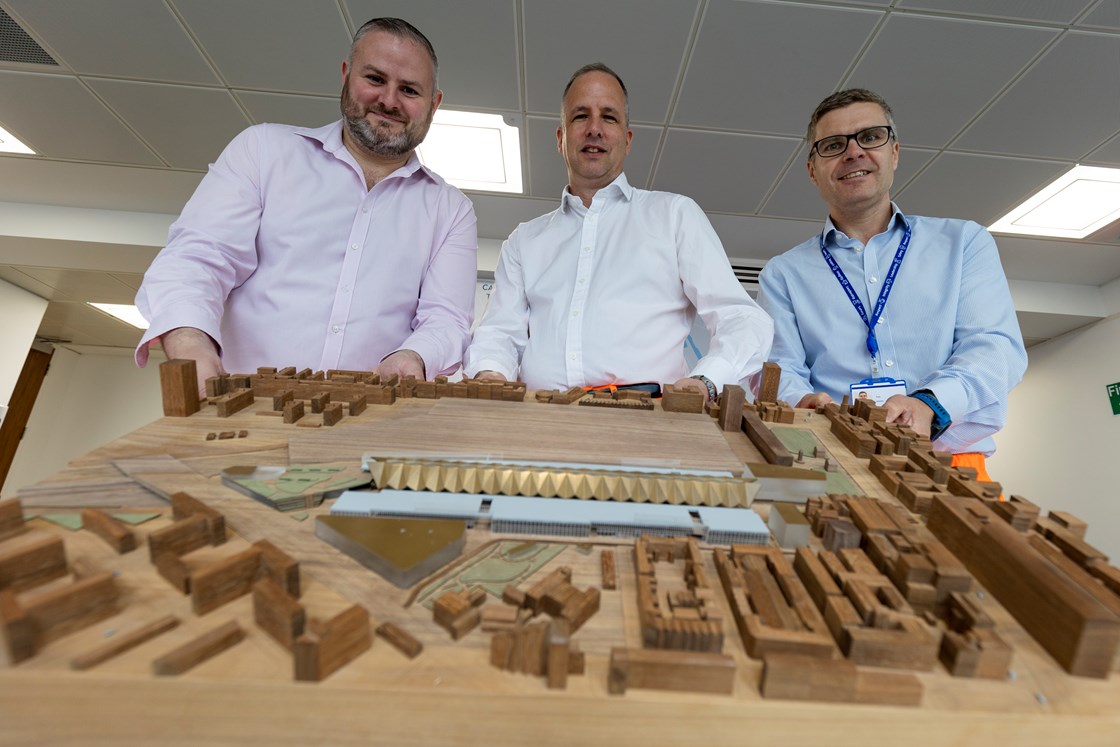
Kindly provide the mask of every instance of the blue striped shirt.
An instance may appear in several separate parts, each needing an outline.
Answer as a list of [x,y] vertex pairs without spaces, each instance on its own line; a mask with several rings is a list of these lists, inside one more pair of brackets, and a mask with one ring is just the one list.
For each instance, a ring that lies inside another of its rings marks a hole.
[[[893,214],[886,231],[873,237],[866,245],[845,235],[828,219],[824,229],[825,243],[868,310],[874,307],[884,278],[908,224],[913,238],[875,332],[880,348],[880,375],[906,380],[908,392],[930,389],[952,417],[953,425],[934,445],[944,451],[993,453],[996,447],[991,437],[1005,423],[1008,394],[1025,373],[1027,358],[1008,286],[993,237],[979,224],[968,221],[903,215],[892,202]],[[866,349],[867,328],[820,253],[820,234],[769,261],[761,273],[759,303],[774,318],[775,336],[771,359],[783,367],[779,398],[795,405],[806,394],[825,391],[838,402],[852,383],[872,375],[870,356]]]

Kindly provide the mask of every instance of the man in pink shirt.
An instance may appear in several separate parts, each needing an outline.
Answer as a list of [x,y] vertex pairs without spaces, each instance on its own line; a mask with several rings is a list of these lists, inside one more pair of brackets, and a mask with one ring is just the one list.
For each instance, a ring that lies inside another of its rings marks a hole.
[[419,162],[414,151],[424,138],[443,96],[437,85],[438,63],[430,42],[414,27],[400,19],[378,18],[359,28],[342,68],[341,120],[317,129],[271,124],[254,125],[237,136],[218,158],[170,230],[168,244],[152,262],[136,300],[150,326],[136,350],[137,364],[146,365],[149,345],[160,342],[168,358],[188,358],[197,361],[200,390],[205,379],[222,372],[253,373],[260,366],[367,370],[423,378],[455,371],[469,339],[476,274],[477,228],[472,202]]

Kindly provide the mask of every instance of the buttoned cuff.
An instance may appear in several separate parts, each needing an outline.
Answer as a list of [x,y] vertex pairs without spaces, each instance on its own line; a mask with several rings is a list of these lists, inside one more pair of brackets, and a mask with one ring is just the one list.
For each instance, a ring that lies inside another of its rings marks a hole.
[[515,370],[502,362],[494,359],[482,359],[469,361],[469,365],[464,364],[464,372],[468,378],[475,378],[479,372],[488,370],[497,372],[503,375],[507,380],[512,381],[516,380]]
[[689,376],[704,376],[711,380],[720,391],[728,384],[739,385],[739,380],[736,376],[736,369],[732,364],[721,358],[714,356],[706,356],[701,359],[690,373]]
[[134,359],[139,368],[145,367],[149,358],[149,349],[151,345],[157,343],[160,336],[174,329],[185,327],[198,329],[206,334],[215,342],[219,356],[221,356],[222,346],[220,331],[220,321],[200,312],[197,307],[187,306],[179,306],[164,311],[153,319],[134,352]]

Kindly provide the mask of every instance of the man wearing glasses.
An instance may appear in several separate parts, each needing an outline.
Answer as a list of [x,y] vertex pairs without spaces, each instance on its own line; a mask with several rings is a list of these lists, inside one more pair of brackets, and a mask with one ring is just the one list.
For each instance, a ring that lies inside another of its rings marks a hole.
[[827,404],[844,396],[870,397],[886,407],[888,422],[903,424],[934,439],[936,449],[953,452],[955,464],[975,467],[985,481],[984,457],[995,451],[992,435],[1005,423],[1007,394],[1020,381],[1026,367],[1026,353],[994,239],[983,227],[968,221],[905,215],[889,196],[900,150],[890,107],[881,96],[865,89],[848,89],[829,96],[815,110],[808,125],[808,174],[830,209],[822,233],[770,261],[761,273],[759,302],[775,320],[775,338],[771,359],[783,367],[779,397],[802,408]]

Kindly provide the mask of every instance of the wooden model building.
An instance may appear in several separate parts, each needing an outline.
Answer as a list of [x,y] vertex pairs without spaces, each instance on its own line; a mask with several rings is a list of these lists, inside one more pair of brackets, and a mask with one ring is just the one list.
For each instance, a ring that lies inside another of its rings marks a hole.
[[[563,565],[546,575],[524,591],[514,586],[508,586],[503,593],[503,602],[510,606],[483,615],[483,630],[493,632],[490,648],[490,664],[506,671],[547,676],[548,688],[565,688],[568,674],[583,674],[585,661],[577,643],[570,639],[600,607],[600,590],[591,586],[581,591],[571,584],[571,569]],[[547,614],[551,620],[529,621],[541,613]]]
[[[921,443],[907,443],[901,456],[892,440],[868,442],[867,424],[876,416],[876,409],[862,402],[857,416],[834,404],[823,408],[836,429],[838,422],[851,437],[845,442],[853,452],[871,458],[871,467],[886,487],[896,486],[900,500],[906,503],[907,483],[917,483],[921,490],[910,490],[909,507],[919,513],[925,508],[928,528],[947,549],[935,551],[941,561],[967,568],[1069,673],[1102,678],[1110,674],[1120,641],[1120,599],[1116,587],[1103,580],[1118,575],[1104,556],[1076,535],[1081,523],[1074,519],[1072,532],[1058,523],[1038,519],[1037,507],[1017,496],[1004,507],[998,484],[977,482],[973,472],[948,466],[948,455],[934,452]],[[888,442],[896,448],[893,461],[871,457],[879,447],[889,450]],[[884,558],[890,556],[890,549],[882,539],[873,542]],[[945,602],[948,594],[944,589],[934,592],[934,604]],[[955,640],[949,646],[967,657],[966,646]],[[987,672],[986,666],[961,665],[960,669]],[[920,580],[914,585],[921,592]]]
[[[930,509],[928,526],[946,545],[1062,666],[1073,675],[1108,678],[1120,643],[1120,597],[1087,570],[1039,535],[1024,535],[998,516],[981,501],[970,498],[949,496],[935,498]],[[1089,562],[1101,562],[1099,556]]]
[[713,554],[718,572],[746,653],[753,658],[762,658],[765,654],[776,651],[797,653],[828,659],[838,656],[836,644],[829,632],[828,626],[803,583],[779,549],[733,545],[730,556],[721,549],[716,549]]
[[[722,617],[715,602],[715,589],[708,583],[699,546],[694,539],[659,539],[642,536],[636,541],[634,551],[638,598],[638,606],[643,645],[648,648],[720,653],[723,648],[723,637]],[[655,568],[659,562],[672,563],[675,558],[684,558],[684,587],[665,592],[659,590]]]

